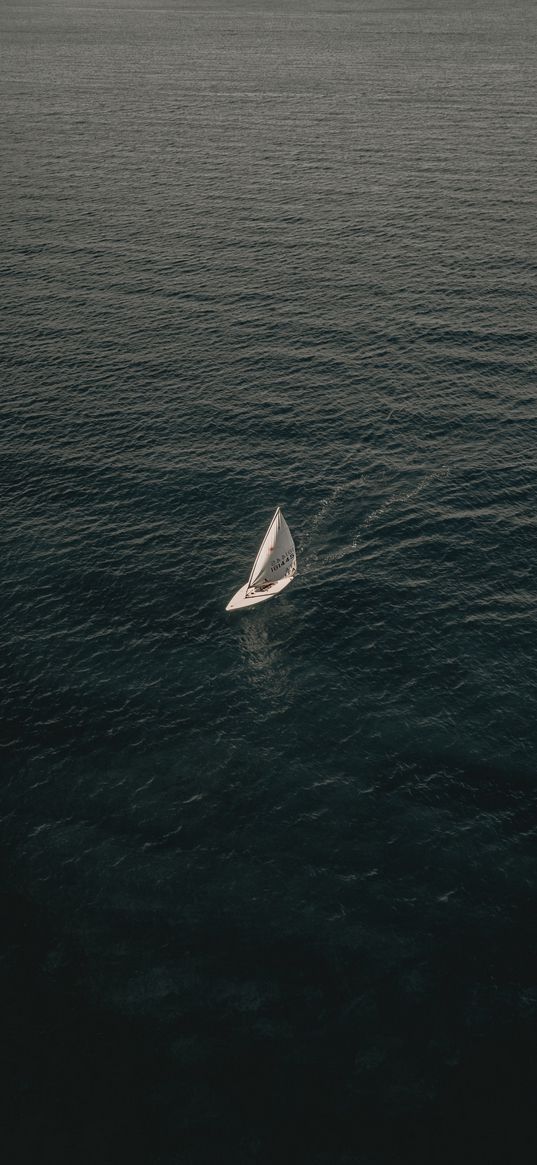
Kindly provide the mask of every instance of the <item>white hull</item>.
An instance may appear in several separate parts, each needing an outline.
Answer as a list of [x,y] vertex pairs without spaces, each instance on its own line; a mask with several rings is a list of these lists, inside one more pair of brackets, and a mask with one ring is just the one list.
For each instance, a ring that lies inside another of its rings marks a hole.
[[249,584],[242,585],[227,605],[226,610],[236,610],[252,606],[266,601],[282,591],[291,582],[294,577],[294,573],[270,585],[267,589],[262,592],[248,596]]

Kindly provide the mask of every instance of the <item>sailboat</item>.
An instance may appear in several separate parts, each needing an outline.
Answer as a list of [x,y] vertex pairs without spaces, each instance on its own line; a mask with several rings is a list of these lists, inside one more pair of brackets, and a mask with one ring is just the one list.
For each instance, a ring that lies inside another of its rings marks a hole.
[[247,583],[238,590],[227,605],[226,610],[234,610],[252,606],[265,601],[282,591],[292,580],[296,573],[296,554],[294,542],[289,528],[279,506],[270,523],[255,560]]

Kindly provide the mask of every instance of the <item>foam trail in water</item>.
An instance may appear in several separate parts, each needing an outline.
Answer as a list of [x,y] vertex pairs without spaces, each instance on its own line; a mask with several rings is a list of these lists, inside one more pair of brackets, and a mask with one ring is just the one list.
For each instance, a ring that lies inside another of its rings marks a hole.
[[[353,551],[357,549],[364,540],[365,532],[393,508],[417,497],[435,481],[442,477],[446,477],[450,472],[450,468],[445,466],[428,474],[412,488],[396,492],[390,496],[379,506],[373,510],[364,518],[361,528],[356,533],[352,541],[324,558],[323,565],[339,561]],[[363,477],[360,484],[364,483]],[[340,487],[339,492],[345,487]],[[314,561],[318,560],[316,555]]]
[[332,511],[339,496],[353,487],[357,483],[353,481],[336,485],[328,496],[321,500],[318,510],[309,524],[307,535],[301,540],[301,557],[300,574],[308,573],[310,567],[318,561],[318,552],[312,549],[308,554],[308,548],[317,533]]
[[401,493],[396,493],[391,497],[385,500],[379,507],[374,510],[364,519],[363,526],[367,528],[395,506],[413,499],[423,492],[432,482],[440,477],[445,476],[450,472],[448,467],[442,467],[441,469],[430,473],[419,482],[416,486],[411,489]]

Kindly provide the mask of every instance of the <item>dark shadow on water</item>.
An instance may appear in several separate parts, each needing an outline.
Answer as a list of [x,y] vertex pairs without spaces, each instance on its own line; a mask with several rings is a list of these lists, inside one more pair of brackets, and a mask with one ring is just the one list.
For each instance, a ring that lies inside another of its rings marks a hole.
[[0,901],[3,957],[0,967],[4,1080],[2,1091],[2,1157],[12,1165],[44,1162],[115,1165],[119,1162],[143,1163],[153,1159],[155,1132],[151,1093],[157,1065],[144,1032],[137,1025],[94,1006],[80,985],[82,968],[76,947],[52,918],[46,916],[11,881],[3,868]]
[[158,1014],[119,1015],[89,996],[88,972],[75,941],[64,933],[57,919],[46,916],[5,876],[2,897],[3,964],[2,981],[4,1062],[9,1066],[2,1123],[5,1158],[12,1165],[42,1163],[197,1165],[291,1162],[307,1165],[386,1165],[393,1163],[503,1165],[507,1159],[530,1165],[537,1151],[535,1121],[535,1000],[530,988],[536,961],[528,926],[500,929],[489,945],[471,931],[431,935],[431,956],[418,967],[411,958],[382,973],[364,950],[327,946],[308,937],[264,932],[215,918],[181,933],[168,921],[141,924],[129,935],[129,920],[117,920],[118,938],[134,944],[148,943],[169,955],[172,966],[187,969],[167,1007]]

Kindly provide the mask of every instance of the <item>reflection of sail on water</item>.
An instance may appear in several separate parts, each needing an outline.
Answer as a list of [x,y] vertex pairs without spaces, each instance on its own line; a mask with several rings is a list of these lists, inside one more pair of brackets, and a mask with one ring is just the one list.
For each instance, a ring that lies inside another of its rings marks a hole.
[[226,609],[237,609],[262,602],[283,590],[292,580],[296,573],[296,554],[294,542],[285,518],[278,507],[264,537],[253,565],[248,582],[238,590],[228,604]]
[[257,619],[255,620],[242,620],[238,632],[238,642],[249,690],[249,697],[252,702],[252,711],[260,721],[273,714],[279,714],[288,707],[292,696],[292,682],[289,663],[289,655],[285,648],[285,644],[271,630],[274,626],[272,620]]

